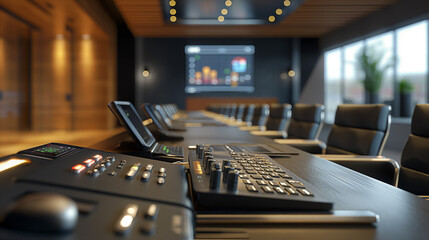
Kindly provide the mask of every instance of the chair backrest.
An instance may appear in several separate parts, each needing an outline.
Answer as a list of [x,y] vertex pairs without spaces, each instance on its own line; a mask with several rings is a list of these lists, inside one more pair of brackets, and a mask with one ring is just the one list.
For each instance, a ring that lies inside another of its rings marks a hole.
[[324,105],[318,104],[304,104],[298,103],[293,106],[292,117],[289,125],[288,132],[288,138],[299,139],[317,139],[321,131],[323,125],[324,115]]
[[417,104],[412,117],[411,132],[402,152],[400,173],[398,186],[403,189],[415,194],[424,195],[429,195],[429,117],[429,104]]
[[244,113],[244,109],[245,111],[246,105],[244,104],[239,104],[236,111],[235,119],[238,121],[242,121],[243,119]]
[[338,106],[335,117],[335,121],[328,137],[326,153],[329,154],[347,154],[370,155],[379,155],[381,154],[388,136],[390,128],[390,105],[378,104],[366,104],[362,105],[354,104],[344,104]]
[[253,117],[255,106],[254,104],[249,104],[251,105],[246,106],[245,111],[244,109],[245,114],[243,114],[243,122],[245,122],[249,125],[251,125],[251,124]]
[[263,104],[259,105],[256,105],[254,109],[253,116],[251,123],[252,126],[265,126],[269,113],[269,105],[267,104]]
[[285,131],[289,123],[291,115],[291,110],[292,108],[290,104],[271,104],[270,106],[268,119],[266,123],[266,130]]
[[231,104],[230,112],[229,113],[228,117],[231,118],[235,118],[237,108],[237,104]]

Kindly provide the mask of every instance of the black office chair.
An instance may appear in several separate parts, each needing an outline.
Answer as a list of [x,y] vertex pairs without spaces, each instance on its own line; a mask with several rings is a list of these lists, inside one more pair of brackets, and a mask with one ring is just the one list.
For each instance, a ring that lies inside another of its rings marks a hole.
[[315,152],[318,153],[322,151],[321,145],[324,146],[324,143],[320,143],[317,139],[321,131],[323,125],[324,115],[324,106],[320,104],[302,104],[298,103],[293,106],[292,117],[288,128],[287,135],[287,139],[275,139],[274,141],[281,144],[285,144],[293,146],[300,149],[311,153]]
[[288,130],[288,139],[317,139],[320,134],[321,130],[323,126],[324,114],[325,105],[317,104],[306,104],[298,103],[294,105],[292,113],[292,118]]
[[235,120],[239,122],[243,122],[242,121],[244,115],[244,111],[246,107],[246,105],[244,104],[239,104],[237,108],[236,114],[235,116]]
[[268,119],[266,122],[266,130],[252,131],[251,130],[251,134],[255,135],[268,137],[272,138],[276,138],[281,137],[286,138],[287,135],[286,130],[289,124],[291,115],[291,108],[292,108],[290,104],[271,104],[270,107]]
[[338,107],[335,118],[335,122],[328,137],[327,145],[325,153],[318,156],[359,172],[389,184],[396,186],[398,182],[399,164],[394,160],[380,156],[388,136],[390,128],[390,106],[378,104],[358,105],[345,104]]
[[411,132],[402,153],[401,160],[401,167],[399,177],[399,182],[398,187],[418,195],[429,195],[429,117],[429,104],[417,104],[412,117]]
[[[263,104],[259,105],[256,105],[253,110],[253,116],[250,123],[250,126],[245,126],[239,128],[242,130],[247,131],[260,130],[264,130],[268,117],[269,113],[269,105],[267,104]],[[250,110],[248,113],[249,114]]]
[[[321,141],[302,141],[306,148],[311,144],[311,149],[310,153],[317,154],[337,154],[360,155],[381,155],[390,130],[390,106],[381,104],[366,104],[362,105],[352,104],[344,104],[338,106],[335,117],[335,121],[328,137],[326,144]],[[301,148],[300,144],[293,144],[294,147]],[[288,144],[280,140],[275,141],[282,144]],[[307,150],[303,148],[301,150]]]

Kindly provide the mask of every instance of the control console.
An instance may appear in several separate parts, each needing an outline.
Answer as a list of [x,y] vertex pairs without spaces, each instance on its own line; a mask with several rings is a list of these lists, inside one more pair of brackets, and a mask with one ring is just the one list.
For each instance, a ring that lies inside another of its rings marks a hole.
[[0,236],[11,239],[79,239],[193,239],[193,209],[189,197],[185,170],[183,166],[142,158],[56,143],[52,143],[23,151],[0,159]]
[[244,150],[237,152],[226,144],[223,151],[215,150],[211,147],[204,147],[204,145],[197,145],[196,150],[189,153],[190,177],[192,191],[196,210],[200,213],[209,212],[214,210],[218,211],[233,212],[259,212],[276,211],[276,213],[283,211],[328,211],[332,209],[333,203],[328,201],[323,198],[323,193],[277,163],[267,155],[250,153]]

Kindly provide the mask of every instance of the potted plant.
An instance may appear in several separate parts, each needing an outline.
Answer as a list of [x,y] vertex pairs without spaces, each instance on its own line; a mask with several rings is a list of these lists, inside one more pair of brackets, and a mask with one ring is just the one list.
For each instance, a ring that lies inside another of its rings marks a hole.
[[358,67],[361,71],[364,76],[362,81],[367,94],[369,94],[369,98],[368,96],[367,99],[369,103],[379,103],[380,101],[379,97],[379,93],[382,83],[383,78],[385,71],[390,67],[389,63],[384,66],[381,65],[381,60],[383,57],[383,52],[378,52],[372,48],[368,48],[362,50],[358,57]]
[[414,91],[414,87],[411,82],[408,79],[404,78],[399,81],[398,91],[399,89],[400,97],[400,110],[401,116],[406,117],[411,117],[412,113],[412,92]]

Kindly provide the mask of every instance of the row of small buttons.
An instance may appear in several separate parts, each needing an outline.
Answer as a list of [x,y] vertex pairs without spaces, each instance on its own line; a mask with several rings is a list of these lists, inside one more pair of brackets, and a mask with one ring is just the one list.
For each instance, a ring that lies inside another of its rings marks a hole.
[[[87,168],[88,168],[97,163],[104,158],[100,155],[99,154],[95,155],[91,158],[85,160],[80,164],[78,164],[72,167],[71,170],[73,173],[78,174],[79,174]],[[101,166],[105,166],[105,164],[109,164],[109,167],[111,163],[115,161],[115,158],[110,156],[111,157],[107,157],[106,160],[102,161],[102,163],[97,165]]]

